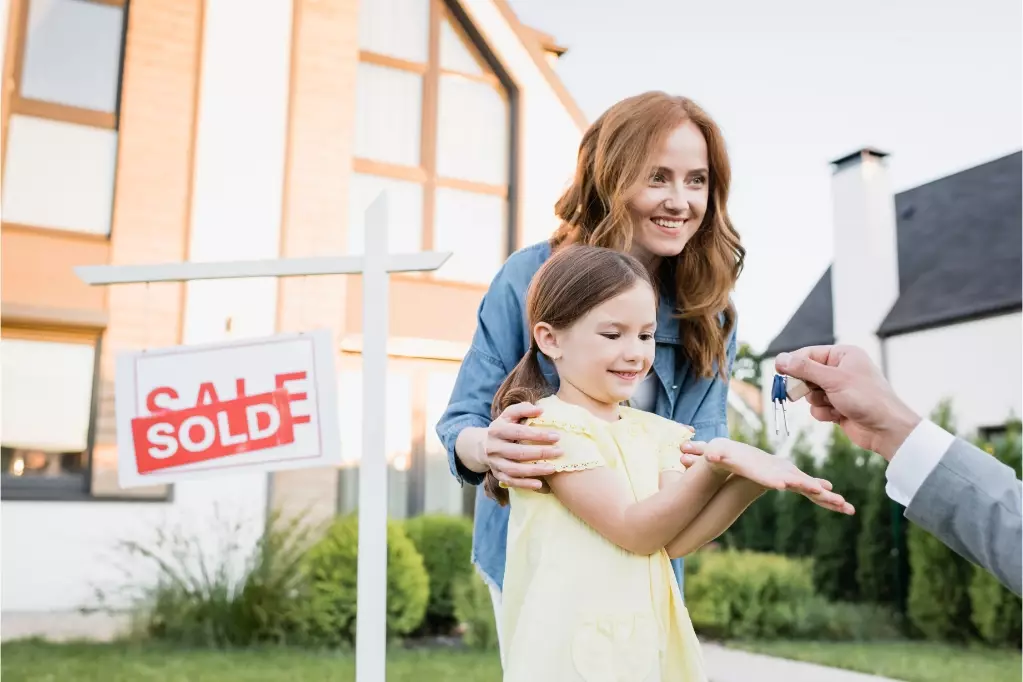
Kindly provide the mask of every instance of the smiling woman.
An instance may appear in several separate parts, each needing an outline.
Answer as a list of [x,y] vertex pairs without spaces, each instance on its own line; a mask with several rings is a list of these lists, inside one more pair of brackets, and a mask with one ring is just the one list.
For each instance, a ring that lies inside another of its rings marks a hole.
[[[508,488],[538,489],[546,472],[537,460],[561,455],[556,441],[545,430],[523,426],[519,420],[539,416],[543,410],[527,402],[512,405],[495,419],[491,413],[497,389],[530,350],[532,332],[525,324],[527,290],[535,274],[552,255],[573,244],[600,246],[635,256],[657,293],[656,324],[652,331],[653,356],[647,381],[633,387],[632,404],[642,410],[694,428],[696,439],[704,441],[727,435],[727,381],[736,350],[736,314],[729,298],[746,255],[726,210],[732,174],[724,142],[715,122],[690,99],[659,92],[647,92],[618,102],[597,119],[584,134],[578,150],[575,178],[554,207],[561,224],[550,239],[514,252],[493,280],[478,310],[477,329],[436,432],[448,453],[451,471],[460,482],[480,486],[487,473]],[[491,588],[496,610],[500,610],[509,523],[508,510],[476,489],[473,559]],[[551,393],[560,389],[559,373],[545,357],[538,364]],[[674,561],[675,576],[681,586],[681,561]]]

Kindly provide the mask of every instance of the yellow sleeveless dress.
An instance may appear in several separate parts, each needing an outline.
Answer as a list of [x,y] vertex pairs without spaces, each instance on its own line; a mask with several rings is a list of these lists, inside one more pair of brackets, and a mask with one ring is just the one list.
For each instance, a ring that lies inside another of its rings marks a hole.
[[[648,557],[630,553],[608,541],[566,509],[554,495],[511,488],[506,570],[502,593],[504,682],[706,682],[701,650],[664,549]],[[637,502],[658,492],[660,472],[667,469],[682,471],[679,446],[691,437],[691,432],[677,424],[653,414],[623,407],[620,421],[611,424],[554,396],[539,401],[545,412],[530,424],[559,432],[563,456],[549,461],[560,471],[575,471],[606,466],[616,474],[624,495]]]

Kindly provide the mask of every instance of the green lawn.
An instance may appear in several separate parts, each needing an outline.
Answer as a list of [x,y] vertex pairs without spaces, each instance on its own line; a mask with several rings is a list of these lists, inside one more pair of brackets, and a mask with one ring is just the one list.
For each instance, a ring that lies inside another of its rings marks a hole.
[[[349,682],[355,679],[354,655],[312,652],[286,649],[223,652],[203,650],[184,650],[152,645],[136,647],[123,644],[106,645],[90,644],[51,644],[23,641],[3,644],[0,648],[0,677],[6,682],[204,682],[211,680],[218,682]],[[387,682],[493,682],[500,679],[501,671],[497,653],[476,653],[453,651],[392,649],[388,657]]]
[[779,657],[799,660],[884,676],[908,682],[1019,682],[1021,678],[1021,651],[980,648],[963,648],[946,645],[917,642],[866,643],[785,642],[732,642],[728,646]]

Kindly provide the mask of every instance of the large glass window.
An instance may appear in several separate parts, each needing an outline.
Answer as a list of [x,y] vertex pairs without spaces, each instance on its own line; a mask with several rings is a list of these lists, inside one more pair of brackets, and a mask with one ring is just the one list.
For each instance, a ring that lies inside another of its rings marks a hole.
[[348,235],[349,253],[361,253],[363,240],[361,211],[385,189],[392,198],[390,246],[394,251],[425,250],[451,250],[454,257],[433,275],[438,278],[486,284],[507,255],[509,216],[508,206],[511,150],[511,113],[508,91],[443,0],[367,0],[360,5],[360,63],[357,78],[355,170]]
[[[450,472],[446,452],[436,435],[436,426],[446,407],[457,374],[459,362],[390,358],[388,363],[385,453],[388,464],[388,513],[391,518],[402,519],[425,513],[466,514],[465,492]],[[338,498],[339,513],[345,514],[357,511],[359,505],[358,490],[359,467],[362,457],[362,386],[361,355],[345,354],[342,358],[338,382],[343,465],[340,472]]]
[[3,222],[105,235],[110,232],[116,158],[118,102],[124,32],[125,7],[123,2],[78,0],[26,0],[12,15],[18,23],[14,34],[16,42],[12,89],[3,126],[4,176],[2,195]]
[[49,334],[4,328],[0,348],[0,401],[0,445],[2,449],[2,477],[5,493],[23,481],[51,483],[82,492],[86,491],[86,473],[88,469],[90,419],[92,411],[97,337],[93,335]]

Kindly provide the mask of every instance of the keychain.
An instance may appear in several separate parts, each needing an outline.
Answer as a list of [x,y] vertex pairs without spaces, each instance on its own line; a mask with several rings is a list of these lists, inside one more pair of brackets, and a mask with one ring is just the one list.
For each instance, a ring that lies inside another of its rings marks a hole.
[[789,377],[778,374],[774,378],[772,388],[772,401],[774,405],[774,418],[775,432],[779,435],[778,420],[778,408],[781,408],[786,435],[789,435],[785,405],[786,400],[794,402],[808,394],[810,390],[804,382],[798,379],[793,379],[789,384]]

